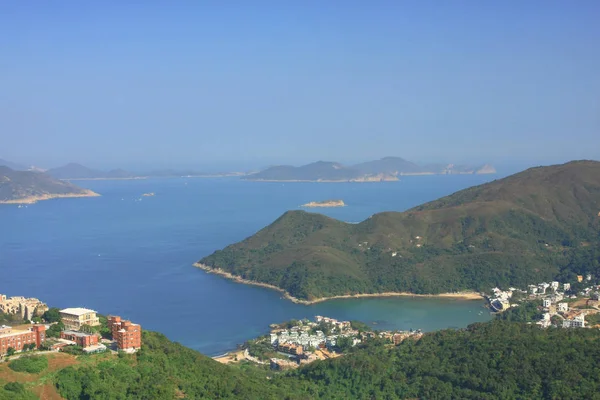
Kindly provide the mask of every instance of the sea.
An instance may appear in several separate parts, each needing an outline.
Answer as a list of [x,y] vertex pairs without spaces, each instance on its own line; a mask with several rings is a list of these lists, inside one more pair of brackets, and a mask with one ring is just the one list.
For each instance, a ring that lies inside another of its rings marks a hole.
[[[468,187],[496,179],[498,175],[451,175],[447,176],[408,176],[397,182],[365,183],[314,183],[250,182],[235,178],[190,178],[78,181],[74,183],[100,193],[102,197],[49,200],[26,206],[0,205],[0,293],[10,296],[36,297],[54,307],[87,307],[104,314],[115,314],[141,324],[143,328],[161,332],[171,339],[211,356],[226,352],[249,339],[268,333],[270,324],[320,315],[346,320],[359,320],[381,330],[421,329],[425,331],[462,327],[492,318],[483,301],[440,298],[393,297],[387,298],[338,299],[308,306],[291,303],[274,290],[235,283],[193,267],[193,263],[219,249],[248,237],[273,221],[287,210],[297,210],[306,202],[342,198],[347,207],[310,209],[350,223],[357,223],[380,211],[400,211]],[[141,195],[150,192],[156,193],[151,198]]]

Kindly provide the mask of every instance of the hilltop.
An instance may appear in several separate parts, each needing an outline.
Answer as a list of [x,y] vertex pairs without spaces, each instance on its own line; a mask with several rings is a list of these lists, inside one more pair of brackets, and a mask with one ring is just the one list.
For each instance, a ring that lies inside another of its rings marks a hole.
[[67,182],[57,180],[44,173],[25,171],[16,171],[4,166],[0,166],[0,203],[33,203],[40,200],[65,197],[88,197],[97,196],[99,195],[90,190],[81,188]]
[[345,166],[336,162],[320,161],[298,167],[286,165],[273,166],[259,172],[249,174],[243,179],[255,181],[305,181],[328,182],[365,182],[398,180],[398,176],[407,175],[458,174],[488,174],[496,172],[493,166],[488,164],[477,167],[463,165],[445,164],[435,164],[422,166],[398,157],[386,157],[379,160],[371,161],[349,166]]
[[530,283],[586,272],[596,274],[599,262],[582,262],[596,259],[600,250],[600,163],[593,161],[577,161],[561,165],[533,168],[506,178],[464,190],[404,212],[381,212],[358,224],[348,224],[322,215],[298,211],[289,211],[254,235],[200,260],[201,265],[246,280],[272,285],[299,299],[311,301],[334,296],[375,293],[402,292],[421,294],[487,290],[491,287],[525,286]]

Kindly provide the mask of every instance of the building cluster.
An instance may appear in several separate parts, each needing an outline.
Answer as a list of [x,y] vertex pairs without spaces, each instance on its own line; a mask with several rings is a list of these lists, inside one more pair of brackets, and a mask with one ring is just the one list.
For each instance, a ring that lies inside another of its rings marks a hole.
[[[270,335],[270,343],[281,352],[285,352],[286,347],[281,345],[293,345],[300,346],[305,352],[312,348],[331,348],[336,346],[336,339],[341,336],[346,337],[356,337],[358,332],[352,329],[349,321],[339,321],[328,317],[317,316],[314,322],[308,322],[302,323],[289,329],[281,329],[273,330]],[[318,329],[323,324],[328,325],[331,335],[325,335],[323,331]],[[355,339],[359,342],[361,340]]]
[[288,329],[277,327],[270,332],[270,342],[273,347],[284,358],[271,358],[270,365],[272,369],[283,370],[292,368],[321,359],[333,358],[341,355],[335,352],[337,343],[341,337],[350,338],[353,347],[365,339],[379,337],[397,345],[408,338],[419,339],[423,334],[420,330],[393,332],[385,331],[377,333],[373,332],[359,332],[352,328],[350,321],[339,321],[329,317],[316,316],[314,322],[308,321],[302,321]]
[[0,356],[3,356],[9,353],[9,349],[13,349],[14,353],[26,349],[39,348],[45,340],[46,330],[45,325],[34,325],[24,330],[15,329],[9,326],[4,325],[0,326]]
[[[509,308],[519,306],[517,302],[510,303],[513,298],[513,294],[518,292],[525,295],[530,299],[534,299],[541,300],[543,309],[542,318],[535,323],[540,326],[546,328],[553,324],[561,326],[565,328],[582,328],[586,327],[586,322],[585,318],[586,314],[600,311],[600,295],[597,291],[600,287],[591,285],[578,293],[580,296],[589,297],[586,302],[587,310],[579,309],[571,310],[568,301],[573,301],[579,297],[571,292],[571,283],[563,283],[555,281],[529,285],[527,291],[511,288],[506,291],[496,288],[492,289],[493,295],[488,297],[490,308],[494,311],[504,311]],[[589,274],[586,276],[577,276],[578,282],[591,281],[593,277]]]
[[8,298],[6,295],[0,294],[0,311],[6,314],[19,315],[22,320],[31,320],[35,317],[39,317],[48,310],[48,306],[36,298],[26,298],[22,296],[16,296]]

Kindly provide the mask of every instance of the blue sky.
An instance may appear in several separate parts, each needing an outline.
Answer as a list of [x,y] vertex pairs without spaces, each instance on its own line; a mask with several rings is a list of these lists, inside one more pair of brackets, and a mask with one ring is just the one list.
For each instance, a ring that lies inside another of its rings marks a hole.
[[282,162],[296,164],[318,160],[353,162],[394,155],[417,161],[521,163],[550,163],[582,158],[600,158],[600,1],[529,1],[332,1],[210,1],[0,2],[0,158],[51,167],[73,161],[98,167],[201,166],[262,166]]

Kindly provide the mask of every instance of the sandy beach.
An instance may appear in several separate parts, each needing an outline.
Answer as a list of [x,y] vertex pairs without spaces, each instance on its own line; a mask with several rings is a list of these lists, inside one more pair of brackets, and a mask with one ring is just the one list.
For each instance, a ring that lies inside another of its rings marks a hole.
[[335,299],[365,298],[398,297],[413,297],[452,298],[466,300],[479,300],[484,299],[483,295],[477,292],[468,291],[452,293],[428,294],[417,294],[406,292],[363,293],[359,294],[352,294],[318,298],[310,300],[299,299],[291,295],[286,291],[276,286],[260,282],[248,280],[232,274],[219,268],[212,268],[203,264],[195,263],[194,266],[203,270],[226,278],[239,283],[259,286],[275,290],[281,292],[285,298],[295,303],[309,305]]
[[72,194],[50,194],[35,196],[31,196],[19,199],[12,200],[8,200],[0,201],[0,204],[33,204],[39,201],[49,200],[53,199],[62,198],[70,198],[93,197],[97,197],[101,195],[90,190],[86,190],[86,191],[82,193]]

